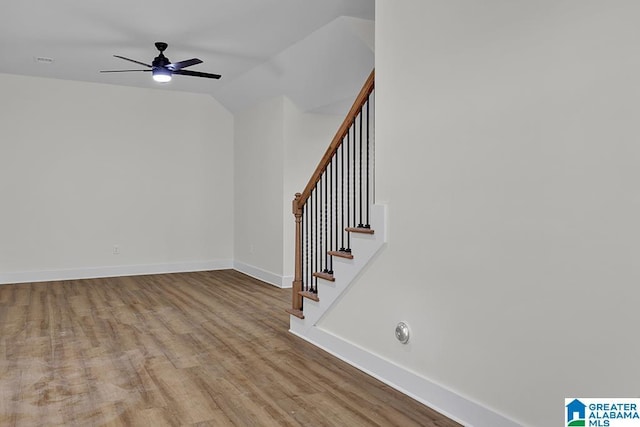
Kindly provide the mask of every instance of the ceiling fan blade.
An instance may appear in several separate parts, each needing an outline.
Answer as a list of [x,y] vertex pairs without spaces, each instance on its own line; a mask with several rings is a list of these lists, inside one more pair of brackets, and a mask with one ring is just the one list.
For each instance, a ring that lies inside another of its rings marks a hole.
[[151,70],[101,70],[100,73],[109,73],[128,72],[135,72],[139,71],[146,72],[153,71]]
[[172,71],[176,71],[187,67],[202,63],[203,61],[197,58],[194,58],[170,64],[169,63],[166,67]]
[[128,58],[122,56],[116,55],[112,55],[117,58],[118,58],[135,63],[141,65],[145,66],[149,68],[152,68],[152,65],[147,64],[139,61]]
[[174,74],[192,76],[197,77],[201,77],[215,79],[220,79],[222,75],[200,72],[184,70],[177,70],[172,73]]

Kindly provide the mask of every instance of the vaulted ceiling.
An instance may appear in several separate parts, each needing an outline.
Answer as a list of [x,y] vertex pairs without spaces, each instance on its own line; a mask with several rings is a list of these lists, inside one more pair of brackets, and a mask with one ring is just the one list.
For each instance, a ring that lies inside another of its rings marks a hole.
[[[0,9],[0,73],[15,74],[168,90],[175,90],[211,94],[231,111],[238,111],[264,99],[279,95],[289,96],[303,111],[344,112],[374,65],[374,0],[189,0],[185,1],[149,0],[3,0]],[[158,53],[153,44],[158,40],[170,44],[165,54],[172,62],[197,57],[204,61],[189,70],[223,74],[222,80],[213,80],[188,76],[176,76],[170,83],[160,84],[152,81],[150,73],[99,73],[99,70],[136,69],[138,65],[113,57],[114,53],[149,64]]]

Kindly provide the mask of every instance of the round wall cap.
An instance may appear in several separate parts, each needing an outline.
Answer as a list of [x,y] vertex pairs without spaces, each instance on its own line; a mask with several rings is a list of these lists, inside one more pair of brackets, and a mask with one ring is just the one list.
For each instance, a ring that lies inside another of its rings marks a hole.
[[410,333],[408,325],[404,322],[399,322],[397,326],[396,325],[395,334],[396,338],[403,344],[405,344],[409,341],[410,335]]

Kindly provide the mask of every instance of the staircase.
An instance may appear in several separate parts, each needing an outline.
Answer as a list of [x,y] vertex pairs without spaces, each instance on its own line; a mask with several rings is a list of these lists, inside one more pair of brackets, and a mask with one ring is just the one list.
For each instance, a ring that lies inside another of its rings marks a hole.
[[291,314],[290,324],[292,332],[304,336],[339,299],[341,295],[367,264],[382,247],[385,241],[385,207],[374,203],[374,74],[373,70],[302,193],[297,193],[292,205],[295,222],[295,269],[292,290],[292,307],[286,311]]

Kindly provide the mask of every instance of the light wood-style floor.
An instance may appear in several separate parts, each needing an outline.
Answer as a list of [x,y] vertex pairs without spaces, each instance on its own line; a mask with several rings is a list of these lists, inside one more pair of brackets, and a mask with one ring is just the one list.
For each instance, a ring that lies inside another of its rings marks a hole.
[[284,311],[290,302],[290,291],[276,288],[232,270],[221,271],[8,285],[0,286],[0,426],[7,426],[336,426],[459,426],[446,418],[296,337],[288,333],[288,316]]

